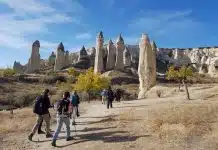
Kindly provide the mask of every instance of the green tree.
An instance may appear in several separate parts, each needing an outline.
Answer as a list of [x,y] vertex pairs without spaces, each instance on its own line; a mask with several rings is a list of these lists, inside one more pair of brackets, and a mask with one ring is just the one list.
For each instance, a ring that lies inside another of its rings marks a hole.
[[173,80],[171,79],[179,81],[179,91],[180,89],[181,82],[184,85],[186,93],[186,97],[189,101],[190,99],[190,97],[187,85],[188,80],[188,76],[189,77],[193,76],[193,72],[192,68],[189,65],[185,66],[180,67],[182,68],[177,69],[176,70],[174,66],[169,67],[168,71],[167,72],[167,79],[169,80]]
[[79,91],[83,91],[87,92],[88,96],[89,96],[88,100],[90,103],[90,97],[91,93],[96,92],[108,87],[110,83],[110,80],[108,78],[100,76],[100,74],[96,73],[98,74],[94,73],[94,72],[93,68],[88,69],[85,73],[82,73],[78,76],[76,84],[74,85],[74,89]]

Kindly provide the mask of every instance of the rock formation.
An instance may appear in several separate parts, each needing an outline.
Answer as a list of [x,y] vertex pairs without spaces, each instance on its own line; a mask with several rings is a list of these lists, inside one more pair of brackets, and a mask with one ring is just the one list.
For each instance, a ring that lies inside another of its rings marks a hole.
[[208,72],[208,68],[206,63],[207,61],[207,57],[205,54],[201,59],[200,70],[199,68],[199,73],[207,73]]
[[13,71],[14,70],[18,73],[23,73],[24,71],[24,66],[21,65],[20,62],[16,62],[15,60],[13,67]]
[[153,54],[154,54],[151,46],[150,41],[147,34],[143,34],[141,38],[141,40],[139,44],[140,49],[139,58],[139,63],[138,72],[140,84],[139,88],[139,92],[138,97],[139,99],[144,98],[146,97],[146,93],[150,88],[154,86],[154,83],[153,83],[156,79],[154,76],[154,70],[156,73],[156,65],[154,69],[153,67],[154,67],[152,63],[155,61],[151,59],[154,59]]
[[153,81],[152,82],[152,86],[155,86],[156,84],[156,55],[157,47],[155,42],[153,41],[151,42],[152,52],[152,77]]
[[218,77],[218,57],[212,57],[214,58],[209,58],[207,62],[208,68],[208,74],[212,77]]
[[69,51],[66,51],[64,55],[65,58],[64,62],[64,66],[62,67],[67,66],[71,64],[70,60]]
[[50,55],[48,60],[49,64],[49,65],[54,66],[55,64],[55,62],[56,56],[54,52],[52,52],[51,55]]
[[107,47],[107,52],[108,50],[107,55],[107,67],[106,65],[107,70],[109,70],[114,69],[115,65],[116,57],[116,48],[113,43],[112,40],[109,40]]
[[97,73],[102,73],[104,71],[103,60],[103,50],[104,52],[103,47],[104,39],[102,31],[98,34],[96,41],[96,52],[95,59],[94,72]]
[[76,63],[79,59],[79,54],[78,56],[77,52],[73,52],[75,53],[71,53],[70,56],[70,62],[71,64]]
[[95,47],[93,47],[91,48],[90,59],[90,66],[93,67],[94,67],[95,61],[95,57],[96,51]]
[[116,58],[115,69],[118,70],[122,70],[120,71],[124,70],[123,54],[123,52],[125,48],[125,46],[123,38],[122,38],[121,34],[120,34],[117,40],[116,45]]
[[65,66],[65,52],[64,47],[62,43],[62,42],[58,45],[56,53],[56,57],[54,69],[55,71],[60,70]]
[[40,43],[37,39],[32,45],[32,49],[31,56],[29,60],[27,65],[27,69],[26,72],[29,73],[33,73],[39,70],[40,68],[40,55],[39,53]]
[[88,55],[86,50],[84,46],[83,46],[80,51],[79,54],[79,60],[75,63],[71,65],[72,67],[82,69],[88,69],[90,66],[90,57]]
[[131,66],[131,55],[127,47],[125,47],[125,49],[123,53],[123,56],[124,68],[127,68]]

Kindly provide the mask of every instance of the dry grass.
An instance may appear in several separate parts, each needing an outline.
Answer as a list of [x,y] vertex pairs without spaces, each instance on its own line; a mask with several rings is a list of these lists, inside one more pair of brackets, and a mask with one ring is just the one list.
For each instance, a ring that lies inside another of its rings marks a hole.
[[13,117],[8,111],[4,112],[0,112],[0,123],[1,121],[0,128],[0,133],[9,133],[16,132],[21,133],[26,131],[30,131],[33,126],[35,122],[36,116],[32,113],[32,109],[28,108],[20,110],[16,110],[15,109]]
[[198,137],[203,135],[210,134],[212,130],[212,123],[216,122],[217,121],[218,111],[218,104],[183,104],[181,105],[174,105],[159,109],[152,110],[148,117],[149,117],[149,126],[151,130],[152,131],[158,133],[160,139],[165,140],[169,142],[170,141],[176,142],[177,141],[186,141],[198,136]]
[[[10,111],[0,111],[0,123],[1,121],[0,128],[0,133],[4,134],[9,133],[17,133],[30,132],[32,128],[36,122],[36,120],[37,116],[33,113],[33,109],[31,108],[22,108],[24,109],[20,109],[14,110],[13,115],[10,114]],[[52,118],[51,123],[51,124],[55,122],[56,122],[55,117],[55,111],[50,110],[51,118]],[[44,122],[43,126],[45,124]]]

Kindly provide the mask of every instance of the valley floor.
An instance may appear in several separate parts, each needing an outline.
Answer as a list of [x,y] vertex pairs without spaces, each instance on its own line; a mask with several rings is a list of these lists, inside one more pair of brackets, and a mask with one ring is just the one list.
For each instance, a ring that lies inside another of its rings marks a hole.
[[[182,149],[189,150],[199,150],[203,149],[212,150],[218,149],[218,124],[217,120],[218,114],[218,85],[210,84],[212,85],[196,85],[190,88],[191,101],[185,100],[185,93],[176,91],[176,88],[159,86],[155,87],[149,97],[149,98],[143,100],[123,101],[119,103],[115,102],[113,108],[108,110],[105,105],[101,104],[100,102],[82,103],[80,107],[81,109],[81,117],[77,119],[77,126],[71,126],[71,133],[74,138],[74,140],[66,142],[64,138],[66,134],[64,129],[57,141],[57,148],[82,150],[85,149],[94,150],[98,149],[111,150],[111,149],[118,150],[133,149],[144,150],[178,150]],[[47,139],[42,135],[35,135],[33,138],[33,142],[27,140],[28,132],[19,133],[15,132],[14,133],[4,134],[0,134],[0,149],[6,150],[25,149],[36,149],[45,150],[54,149],[51,145],[51,139]],[[166,93],[172,91],[171,96],[165,93],[162,98],[155,98],[155,89],[161,90],[165,90]],[[56,126],[55,121],[52,126],[53,131]],[[24,119],[22,123],[26,123]]]

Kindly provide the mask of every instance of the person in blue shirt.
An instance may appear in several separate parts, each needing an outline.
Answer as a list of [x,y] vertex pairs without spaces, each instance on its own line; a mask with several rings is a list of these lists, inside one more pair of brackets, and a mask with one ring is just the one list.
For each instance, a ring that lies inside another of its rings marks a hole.
[[77,93],[77,91],[74,91],[74,92],[71,99],[71,104],[73,108],[73,112],[72,113],[73,117],[72,120],[73,120],[72,124],[75,125],[75,119],[76,115],[78,118],[80,115],[78,109],[80,103],[80,99]]
[[106,99],[107,95],[107,92],[105,88],[101,93],[102,99],[102,104],[105,104]]

